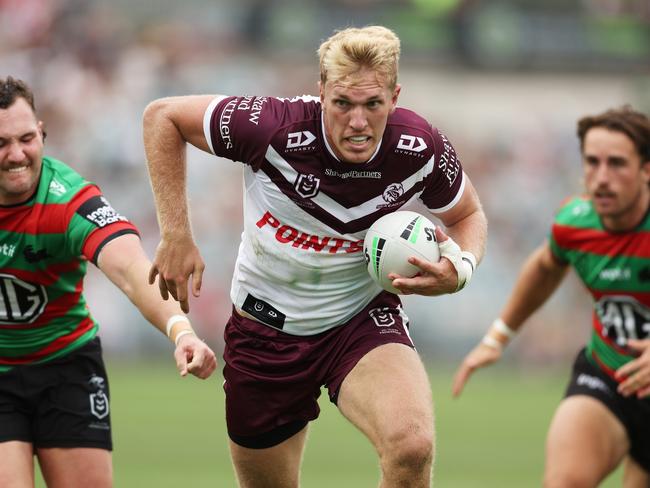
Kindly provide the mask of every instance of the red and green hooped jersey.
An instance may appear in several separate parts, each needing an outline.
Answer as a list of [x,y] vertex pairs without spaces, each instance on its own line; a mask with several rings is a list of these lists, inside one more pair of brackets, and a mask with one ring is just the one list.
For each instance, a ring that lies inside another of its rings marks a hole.
[[610,232],[604,228],[590,200],[583,198],[573,198],[559,210],[553,225],[550,242],[553,253],[561,261],[572,265],[594,299],[593,326],[590,340],[587,346],[587,355],[592,362],[612,376],[618,368],[636,356],[625,346],[628,338],[650,338],[650,212],[646,214],[642,222],[633,230],[625,232]]
[[64,355],[92,339],[97,333],[98,325],[91,316],[83,295],[83,282],[88,260],[96,264],[99,253],[104,245],[115,237],[127,233],[137,233],[136,228],[112,208],[97,186],[83,179],[79,174],[63,163],[51,158],[43,158],[42,171],[37,191],[26,203],[9,206],[0,206],[0,372],[6,371],[15,365],[44,362]]

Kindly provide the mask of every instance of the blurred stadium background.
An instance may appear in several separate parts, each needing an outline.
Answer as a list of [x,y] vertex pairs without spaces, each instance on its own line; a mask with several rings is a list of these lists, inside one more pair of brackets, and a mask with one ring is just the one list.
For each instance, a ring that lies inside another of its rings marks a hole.
[[[503,366],[471,383],[467,396],[452,407],[449,398],[450,373],[497,314],[525,256],[546,236],[553,213],[564,197],[582,189],[575,123],[580,116],[627,103],[650,112],[650,2],[646,0],[311,0],[157,0],[0,0],[0,77],[11,75],[27,80],[35,90],[38,111],[48,130],[46,153],[63,160],[100,185],[113,205],[140,226],[146,248],[152,256],[159,236],[145,165],[141,139],[141,114],[148,101],[161,96],[200,93],[278,95],[317,94],[317,47],[335,28],[381,23],[395,30],[402,39],[401,105],[418,110],[450,137],[481,196],[490,224],[488,253],[471,286],[460,295],[431,299],[408,297],[405,301],[418,349],[431,368],[440,430],[439,487],[539,486],[544,431],[561,391],[570,360],[587,336],[590,320],[589,301],[573,276],[509,349]],[[178,480],[189,480],[196,467],[222,457],[223,471],[205,465],[202,481],[215,486],[232,486],[226,452],[221,410],[220,373],[207,384],[176,383],[168,341],[147,326],[126,299],[93,268],[87,279],[87,298],[98,320],[113,376],[117,486],[173,486],[170,465],[181,471]],[[241,228],[241,170],[238,164],[190,151],[188,172],[194,230],[207,265],[201,298],[193,300],[191,316],[203,338],[220,353],[222,329],[229,312],[228,291]],[[326,456],[339,448],[334,444],[317,454],[328,475],[305,477],[305,486],[325,486],[337,464]],[[518,454],[529,448],[529,478],[501,479],[499,473],[517,471]],[[373,486],[375,473],[370,460],[369,481],[337,481],[338,486]],[[165,432],[182,432],[187,422],[190,435],[179,442]],[[159,448],[150,464],[136,461],[154,447]],[[164,461],[173,449],[183,462]],[[311,441],[317,445],[319,433],[327,430],[315,426]],[[189,409],[204,399],[202,414]],[[348,426],[338,425],[353,438],[360,437]],[[126,479],[122,473],[129,470],[140,475]],[[159,425],[147,411],[162,415]],[[168,473],[154,483],[154,472]]]

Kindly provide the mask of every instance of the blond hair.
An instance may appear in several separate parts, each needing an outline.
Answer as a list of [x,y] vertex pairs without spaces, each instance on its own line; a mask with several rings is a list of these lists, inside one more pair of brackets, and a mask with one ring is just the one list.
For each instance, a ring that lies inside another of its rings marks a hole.
[[369,26],[362,28],[348,28],[337,32],[321,44],[318,50],[320,62],[320,78],[323,85],[329,80],[340,81],[364,68],[375,70],[387,83],[388,87],[392,90],[396,87],[400,49],[400,40],[393,31],[382,26]]

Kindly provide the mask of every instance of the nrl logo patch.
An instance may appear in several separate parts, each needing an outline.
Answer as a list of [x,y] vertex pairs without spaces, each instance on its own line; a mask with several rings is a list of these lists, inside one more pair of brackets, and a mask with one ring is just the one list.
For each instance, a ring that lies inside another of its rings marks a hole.
[[91,413],[98,419],[102,419],[108,416],[109,412],[109,400],[105,392],[105,382],[104,378],[94,375],[87,381],[96,391],[89,394],[90,409]]
[[294,184],[294,188],[299,195],[305,198],[310,198],[314,197],[318,194],[319,190],[320,178],[315,177],[313,174],[304,175],[306,174],[299,174]]

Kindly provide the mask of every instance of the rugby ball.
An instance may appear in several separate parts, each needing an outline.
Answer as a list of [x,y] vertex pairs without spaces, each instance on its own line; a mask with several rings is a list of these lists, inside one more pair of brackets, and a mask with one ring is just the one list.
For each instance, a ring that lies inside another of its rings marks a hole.
[[429,219],[418,213],[411,211],[396,211],[382,217],[373,223],[367,232],[364,241],[364,252],[368,272],[374,281],[384,290],[397,294],[402,293],[392,286],[392,281],[388,277],[389,273],[395,273],[405,277],[412,277],[418,274],[421,270],[408,262],[408,258],[412,256],[432,262],[438,262],[440,257],[439,249],[435,234],[435,226]]

